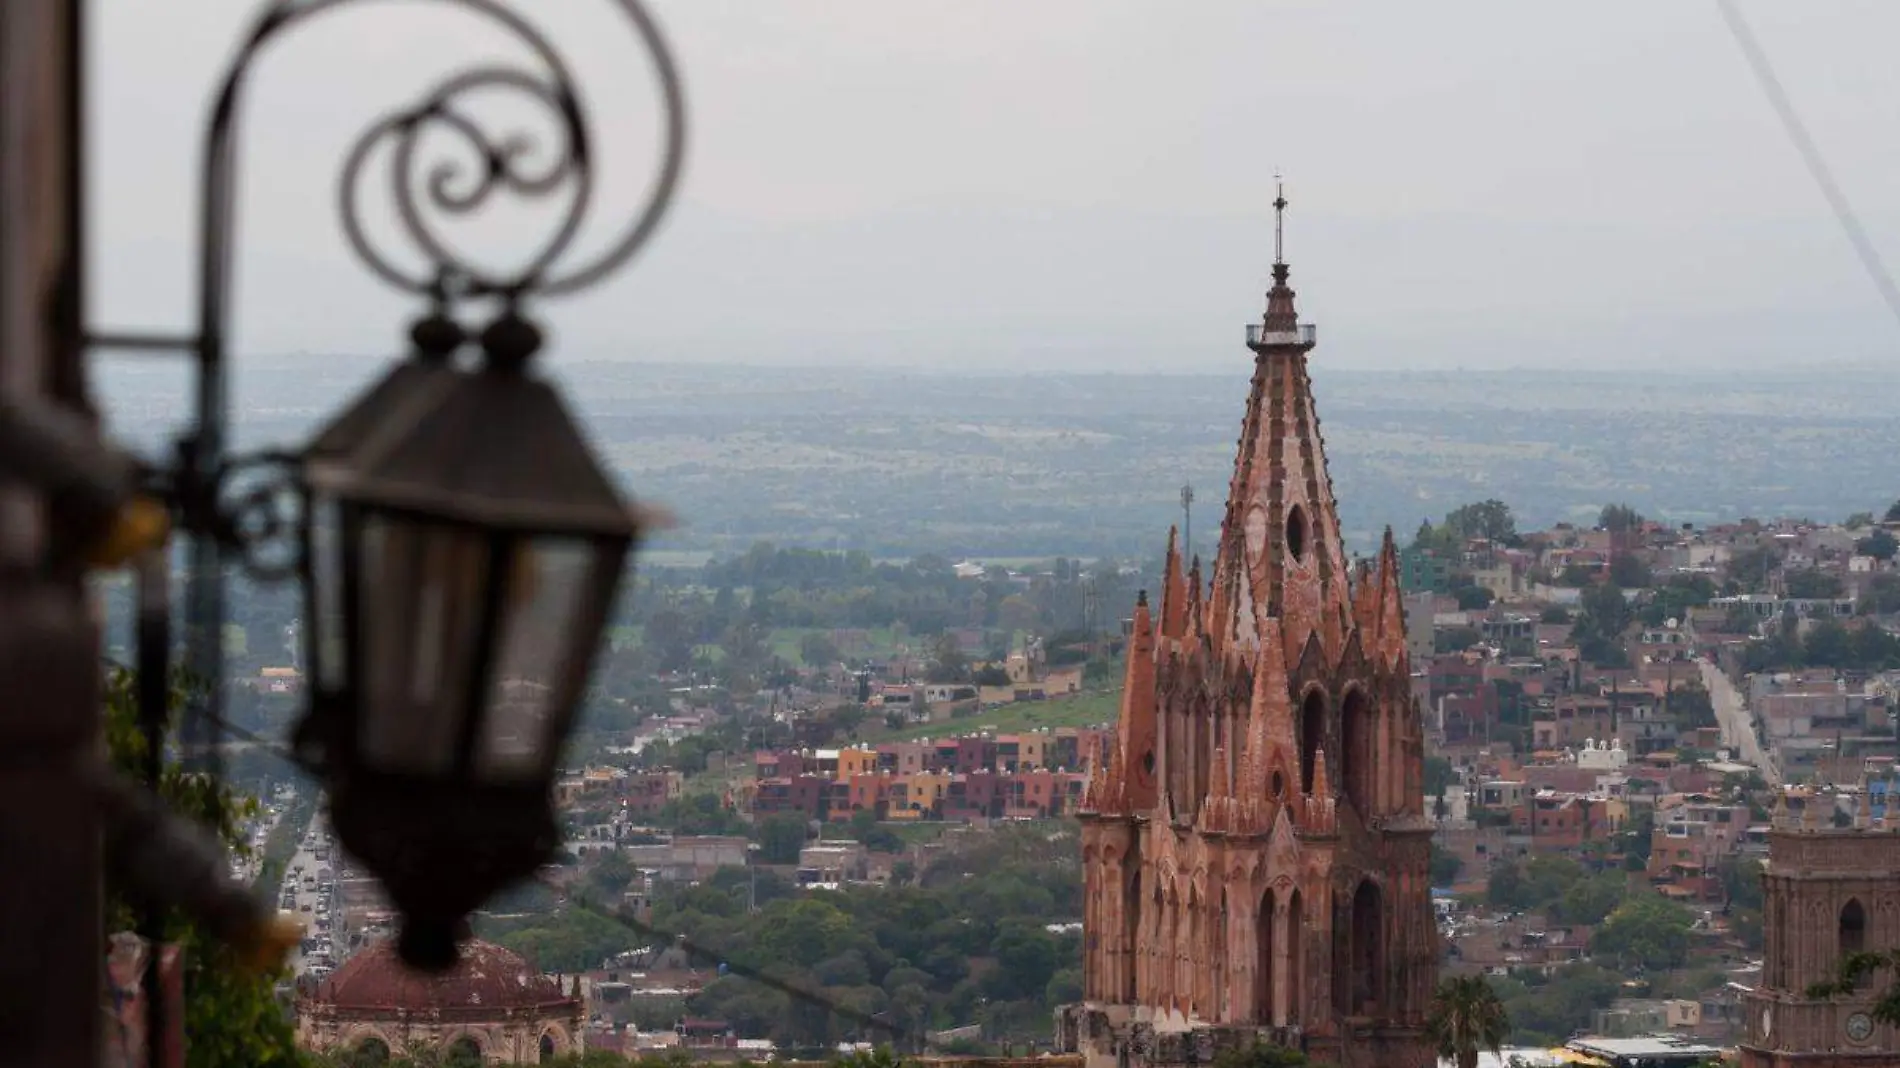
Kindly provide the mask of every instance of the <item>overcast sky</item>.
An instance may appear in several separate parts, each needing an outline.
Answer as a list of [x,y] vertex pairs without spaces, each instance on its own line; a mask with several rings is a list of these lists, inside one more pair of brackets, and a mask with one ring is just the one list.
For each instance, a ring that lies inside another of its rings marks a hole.
[[[1893,361],[1900,334],[1768,105],[1711,0],[1545,3],[1034,0],[668,0],[655,4],[686,71],[692,137],[683,198],[648,252],[600,290],[543,308],[561,351],[578,358],[1048,369],[1217,370],[1246,360],[1241,326],[1259,315],[1272,247],[1273,172],[1288,177],[1288,253],[1303,315],[1321,326],[1319,358],[1346,367],[1816,366]],[[357,131],[464,60],[516,54],[480,22],[449,4],[361,3],[323,17],[267,53],[246,108],[239,266],[240,349],[259,354],[391,352],[407,308],[357,267],[341,241],[332,206],[338,163]],[[253,0],[97,0],[94,6],[94,319],[115,326],[181,326],[190,307],[199,130],[210,90]],[[1743,10],[1876,245],[1900,268],[1900,5],[1888,0],[1790,4],[1745,0]],[[632,205],[657,141],[650,71],[606,0],[514,0],[572,56],[605,153],[612,208]],[[481,249],[523,247],[531,220],[494,218]]]

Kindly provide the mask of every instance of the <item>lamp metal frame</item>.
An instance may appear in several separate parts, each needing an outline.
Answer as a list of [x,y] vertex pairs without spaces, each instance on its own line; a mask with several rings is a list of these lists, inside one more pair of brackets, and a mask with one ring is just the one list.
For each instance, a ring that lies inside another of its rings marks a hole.
[[[336,203],[346,243],[371,274],[426,306],[412,339],[450,352],[499,323],[518,320],[529,302],[577,293],[602,281],[630,261],[656,231],[676,196],[686,149],[685,105],[678,68],[663,35],[641,0],[611,0],[651,64],[662,104],[661,151],[647,196],[605,250],[585,259],[575,257],[575,243],[593,213],[597,179],[589,113],[571,69],[549,38],[503,0],[439,0],[440,4],[483,20],[520,44],[530,63],[478,63],[451,74],[414,102],[376,118],[343,158]],[[145,471],[146,488],[165,499],[189,545],[184,592],[185,672],[203,683],[186,702],[178,732],[185,761],[197,771],[220,777],[224,670],[222,643],[227,575],[234,564],[259,581],[299,579],[307,596],[311,588],[308,493],[299,452],[277,449],[237,456],[230,451],[228,379],[239,162],[238,121],[254,64],[268,46],[320,15],[357,4],[355,0],[274,0],[261,6],[218,85],[204,128],[198,195],[196,325],[187,333],[81,329],[83,351],[186,355],[195,369],[193,410],[167,461]],[[152,745],[146,770],[155,787],[166,732],[172,645],[168,555],[141,570],[137,661],[143,675],[139,692],[141,726]],[[560,199],[562,208],[547,237],[508,270],[483,267],[453,252],[443,226],[509,196],[526,202]],[[528,102],[552,134],[552,151],[543,152],[518,129],[499,134],[484,124],[476,97],[494,92]],[[365,221],[365,208],[378,173],[409,260],[421,258],[423,269],[405,268]],[[151,1061],[160,1064],[163,1009],[155,966],[146,976]],[[162,929],[155,915],[141,918],[141,930],[156,937]],[[438,136],[459,147],[459,159],[443,159]]]

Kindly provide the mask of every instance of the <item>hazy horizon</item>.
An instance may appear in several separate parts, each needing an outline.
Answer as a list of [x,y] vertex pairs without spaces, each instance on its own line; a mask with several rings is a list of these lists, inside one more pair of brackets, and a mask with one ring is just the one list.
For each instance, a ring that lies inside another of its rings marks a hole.
[[[1272,251],[1273,173],[1288,176],[1287,248],[1303,317],[1320,325],[1320,359],[1346,369],[1871,367],[1900,351],[1898,329],[1775,117],[1713,4],[1602,3],[1572,10],[1487,0],[1340,8],[1330,4],[1213,2],[1168,8],[1117,0],[784,4],[659,0],[653,6],[680,55],[693,125],[682,200],[647,254],[601,290],[539,310],[563,360],[999,370],[1219,371],[1234,366],[1242,324],[1258,316]],[[450,8],[369,5],[320,18],[263,54],[243,113],[236,351],[392,353],[413,308],[382,290],[347,256],[331,211],[337,165],[358,131],[469,58],[514,56],[480,22]],[[212,82],[254,8],[248,0],[159,5],[103,0],[93,23],[93,317],[105,327],[165,328],[190,314],[199,130]],[[1745,0],[1741,7],[1877,248],[1900,247],[1900,200],[1883,178],[1900,167],[1885,105],[1900,89],[1885,43],[1900,29],[1900,6],[1867,2],[1798,7]],[[606,209],[628,207],[648,180],[655,102],[644,63],[606,2],[527,8],[569,55],[595,119]],[[522,217],[492,214],[476,252],[524,248],[537,233]]]

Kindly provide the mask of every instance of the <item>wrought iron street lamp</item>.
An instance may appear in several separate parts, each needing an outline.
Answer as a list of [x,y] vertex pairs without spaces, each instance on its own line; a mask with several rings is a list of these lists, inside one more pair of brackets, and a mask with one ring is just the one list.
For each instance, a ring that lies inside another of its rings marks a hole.
[[[664,104],[663,152],[649,199],[607,251],[583,265],[568,264],[596,187],[585,107],[563,61],[541,34],[497,0],[448,0],[510,33],[535,58],[534,70],[484,65],[448,78],[416,104],[376,122],[345,160],[340,187],[344,234],[371,271],[425,305],[410,337],[412,352],[298,451],[235,461],[225,455],[225,344],[235,183],[234,124],[250,62],[268,41],[347,0],[280,0],[265,7],[225,80],[206,133],[199,332],[180,338],[94,333],[92,347],[184,350],[197,357],[199,409],[162,486],[195,550],[186,607],[197,670],[212,686],[186,722],[188,747],[218,724],[224,565],[233,551],[254,575],[301,579],[306,599],[306,708],[293,749],[327,786],[339,843],[382,881],[405,920],[398,949],[409,964],[434,970],[454,964],[456,932],[470,911],[502,886],[532,874],[559,846],[549,795],[563,745],[640,523],[586,443],[557,390],[532,370],[543,336],[528,316],[535,301],[584,289],[626,262],[650,236],[673,198],[684,150],[680,81],[659,31],[638,0],[614,0],[652,59]],[[487,270],[453,254],[439,224],[505,196],[558,199],[564,209],[549,238],[512,271]],[[538,106],[551,131],[549,152],[518,136],[491,137],[472,103],[504,93]],[[406,269],[368,234],[359,205],[373,171],[393,196],[394,216],[420,270]],[[470,166],[424,161],[430,137],[452,138]],[[261,461],[275,476],[248,483],[242,472]],[[169,644],[162,631],[141,629],[140,642]]]
[[639,524],[575,427],[555,389],[527,373],[539,333],[523,320],[505,315],[484,333],[482,369],[431,378],[406,420],[387,423],[368,439],[352,465],[314,477],[311,488],[335,503],[336,571],[314,577],[312,601],[340,606],[342,666],[309,714],[329,771],[332,819],[342,844],[379,875],[406,919],[399,950],[414,965],[439,968],[453,962],[458,922],[500,885],[532,874],[560,845],[548,798],[566,735]]

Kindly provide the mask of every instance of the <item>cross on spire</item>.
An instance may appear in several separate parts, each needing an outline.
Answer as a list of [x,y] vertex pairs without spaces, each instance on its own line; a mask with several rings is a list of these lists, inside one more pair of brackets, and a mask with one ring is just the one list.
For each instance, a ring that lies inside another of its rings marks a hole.
[[1276,199],[1272,202],[1276,213],[1275,228],[1275,265],[1284,264],[1283,247],[1283,228],[1284,210],[1289,205],[1284,195],[1283,183],[1280,174],[1276,171],[1275,177],[1276,185]]

